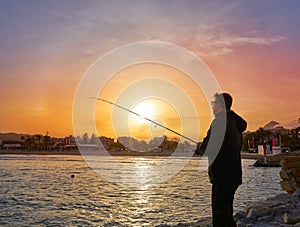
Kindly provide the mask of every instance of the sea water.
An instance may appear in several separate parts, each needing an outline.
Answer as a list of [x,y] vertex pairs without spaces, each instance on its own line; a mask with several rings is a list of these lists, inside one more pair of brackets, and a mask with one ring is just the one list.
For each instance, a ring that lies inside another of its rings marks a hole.
[[[211,215],[210,200],[210,186],[205,165],[197,158],[193,158],[174,176],[165,182],[145,187],[128,187],[109,181],[91,169],[86,163],[81,156],[1,155],[0,160],[0,226],[142,226],[175,225],[194,222],[204,217]],[[270,197],[281,192],[279,172],[281,168],[256,168],[252,166],[255,160],[243,160],[243,183],[239,188],[236,194],[234,205],[235,212],[242,210],[252,202]],[[128,163],[134,169],[137,164],[150,165],[163,161],[164,157],[118,157],[118,161]]]

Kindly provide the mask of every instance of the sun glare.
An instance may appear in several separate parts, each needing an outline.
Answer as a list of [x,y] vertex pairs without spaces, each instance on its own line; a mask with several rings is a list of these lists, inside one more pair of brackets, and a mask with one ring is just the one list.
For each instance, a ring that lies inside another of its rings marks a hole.
[[133,120],[134,120],[140,124],[147,124],[150,122],[144,118],[147,118],[153,121],[153,118],[155,114],[155,106],[151,103],[148,101],[143,101],[139,103],[133,108],[133,112],[134,112],[140,115],[141,116],[133,115],[132,114]]
[[[157,99],[153,98],[153,99],[142,100],[132,107],[132,111],[133,111],[140,115],[140,116],[133,114],[129,114],[128,120],[128,124],[131,136],[137,139],[144,140],[149,140],[155,137],[160,137],[169,134],[164,127],[171,127],[175,130],[180,130],[180,122],[179,117],[175,109],[169,104],[162,100]],[[145,118],[149,119],[148,121]],[[154,122],[149,121],[150,120]]]

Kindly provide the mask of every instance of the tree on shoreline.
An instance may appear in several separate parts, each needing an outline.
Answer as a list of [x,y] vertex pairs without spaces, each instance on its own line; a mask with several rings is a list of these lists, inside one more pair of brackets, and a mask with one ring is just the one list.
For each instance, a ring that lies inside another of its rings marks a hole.
[[281,146],[284,147],[290,147],[291,150],[299,150],[300,148],[300,127],[292,129],[265,130],[262,128],[260,128],[256,131],[250,133],[244,136],[243,141],[243,146],[242,150],[247,150],[251,148],[252,148],[253,139],[254,139],[255,147],[256,149],[258,145],[263,145],[264,141],[269,144],[270,144],[272,140],[272,136],[274,136],[275,141],[276,139],[276,144]]
[[82,137],[82,143],[84,144],[88,144],[89,142],[89,138],[88,133],[84,133]]

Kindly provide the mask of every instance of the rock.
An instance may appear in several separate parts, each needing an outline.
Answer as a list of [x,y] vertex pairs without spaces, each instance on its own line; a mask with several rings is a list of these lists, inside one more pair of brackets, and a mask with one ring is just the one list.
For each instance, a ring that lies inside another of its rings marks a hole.
[[240,220],[246,218],[247,215],[244,211],[240,211],[238,212],[234,215],[234,219]]
[[273,221],[274,221],[275,217],[272,215],[267,215],[269,216],[265,216],[258,218],[259,223],[260,222],[269,223]]
[[[238,227],[254,226],[256,227],[259,226],[267,227],[270,226],[291,226],[291,223],[295,224],[300,222],[300,206],[300,199],[298,196],[294,196],[286,193],[282,193],[270,198],[263,201],[254,202],[246,208],[246,212],[241,211],[235,214],[235,219]],[[285,218],[283,221],[283,216]]]
[[259,214],[256,208],[251,208],[247,214],[247,218],[256,219],[258,218]]
[[299,222],[300,222],[300,214],[292,214],[284,213],[283,218],[284,223],[287,224],[295,224]]
[[294,208],[293,204],[288,203],[290,204],[285,204],[277,206],[272,209],[272,215],[275,216],[280,216],[284,214],[285,212],[289,212],[288,211],[293,209]]
[[299,197],[300,199],[300,188],[299,188],[292,194],[295,196]]
[[[285,193],[281,193],[277,195],[267,199],[263,201],[258,201],[251,204],[244,211],[240,211],[235,214],[234,218],[238,227],[272,227],[276,226],[291,227],[291,226],[296,227],[296,226],[300,227],[300,197]],[[203,218],[195,223],[189,223],[185,225],[180,224],[175,226],[195,226],[211,226],[211,217],[206,217],[208,218]]]
[[236,223],[237,227],[246,227],[246,223],[245,225],[242,221],[237,221]]
[[275,227],[273,226],[268,224],[260,223],[256,223],[254,224],[247,224],[246,227]]
[[299,188],[300,188],[300,157],[299,155],[297,156],[285,156],[281,162],[282,168],[280,172],[280,177],[284,180],[282,181],[281,182],[281,187],[289,193],[291,194]]
[[285,181],[280,181],[281,188],[287,192],[287,193],[292,194],[293,194],[293,193],[295,190],[295,188],[291,186],[290,182],[287,180],[283,180]]
[[281,163],[283,167],[288,167],[288,168],[292,167],[292,168],[300,166],[300,157],[299,155],[295,155],[291,154],[293,155],[286,156],[282,159]]
[[300,188],[300,177],[294,177],[295,179],[295,181],[298,185]]
[[296,169],[292,169],[292,175],[295,177],[300,177],[300,168],[294,168]]
[[288,180],[290,177],[287,171],[287,169],[281,169],[280,173],[279,174],[282,180],[283,179],[284,180]]

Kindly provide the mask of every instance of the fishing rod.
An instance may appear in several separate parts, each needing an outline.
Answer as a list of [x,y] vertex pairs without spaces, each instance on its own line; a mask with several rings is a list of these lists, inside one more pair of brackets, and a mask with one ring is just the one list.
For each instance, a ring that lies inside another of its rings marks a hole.
[[193,143],[197,144],[198,142],[175,131],[169,128],[146,117],[131,110],[117,104],[107,100],[95,97],[90,97],[90,98],[105,102],[117,107],[118,107],[133,114],[150,122],[167,130],[188,140]]

